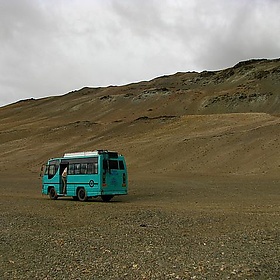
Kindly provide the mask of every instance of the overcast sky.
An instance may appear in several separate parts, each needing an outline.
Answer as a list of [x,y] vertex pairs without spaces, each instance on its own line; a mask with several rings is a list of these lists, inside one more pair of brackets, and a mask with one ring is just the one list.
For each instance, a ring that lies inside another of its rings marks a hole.
[[274,0],[0,0],[0,106],[23,99],[63,94],[87,86],[92,87],[127,84],[133,82],[147,80],[167,74],[179,72],[210,70],[217,70],[230,67],[242,60],[253,58],[280,58],[280,0]]

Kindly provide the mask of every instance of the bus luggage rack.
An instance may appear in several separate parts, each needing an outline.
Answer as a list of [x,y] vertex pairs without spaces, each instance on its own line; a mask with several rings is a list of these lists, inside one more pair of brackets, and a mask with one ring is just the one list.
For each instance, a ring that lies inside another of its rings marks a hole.
[[97,152],[99,151],[85,151],[87,152],[82,152],[66,153],[64,154],[64,158],[67,157],[78,157],[91,156],[100,154]]
[[106,153],[110,156],[108,157],[118,157],[118,153],[116,152],[105,150],[97,150],[93,151],[86,151],[82,152],[66,153],[64,154],[64,158],[71,157],[79,157],[92,156]]

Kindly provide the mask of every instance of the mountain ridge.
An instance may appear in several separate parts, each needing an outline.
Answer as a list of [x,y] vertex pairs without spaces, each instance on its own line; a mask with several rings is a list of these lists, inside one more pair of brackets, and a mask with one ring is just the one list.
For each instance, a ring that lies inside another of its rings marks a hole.
[[[172,174],[197,173],[206,174],[210,173],[223,174],[260,174],[276,176],[280,165],[278,147],[279,149],[280,81],[280,59],[268,60],[263,59],[239,62],[235,66],[223,70],[211,71],[178,73],[128,85],[93,88],[87,87],[59,96],[20,101],[0,108],[0,151],[2,155],[0,162],[0,169],[9,172],[17,165],[34,173],[47,158],[63,154],[65,152],[103,148],[118,150],[127,156],[129,168],[134,172],[140,172],[139,166],[146,172],[162,174],[162,172]],[[199,137],[200,130],[204,130],[204,138]],[[148,164],[140,164],[146,159]],[[217,131],[213,135],[213,130],[216,126]],[[248,166],[248,157],[252,162]],[[181,163],[185,168],[178,168]],[[239,129],[241,124],[243,131]]]

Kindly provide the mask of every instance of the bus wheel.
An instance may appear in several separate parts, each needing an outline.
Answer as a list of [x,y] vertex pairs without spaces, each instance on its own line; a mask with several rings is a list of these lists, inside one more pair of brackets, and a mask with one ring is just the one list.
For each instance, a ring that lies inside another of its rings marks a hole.
[[113,195],[101,195],[102,200],[105,202],[109,202],[113,197]]
[[54,188],[55,187],[51,187],[49,191],[49,196],[51,200],[55,200],[59,197],[58,196]]
[[84,188],[80,188],[79,190],[78,188],[77,196],[79,201],[83,201],[81,202],[87,201],[88,197],[87,198],[86,192]]

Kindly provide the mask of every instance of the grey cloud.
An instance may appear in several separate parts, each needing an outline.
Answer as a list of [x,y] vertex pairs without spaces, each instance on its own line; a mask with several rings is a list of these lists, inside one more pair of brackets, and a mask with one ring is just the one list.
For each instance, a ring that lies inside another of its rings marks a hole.
[[241,0],[231,1],[214,0],[170,1],[150,0],[145,1],[101,0],[91,1],[87,0],[59,1],[52,0],[44,1],[31,0],[11,1],[0,0],[0,106],[24,98],[38,97],[61,94],[85,86],[106,86],[112,84],[118,85],[152,78],[181,71],[199,71],[207,69],[212,70],[229,67],[241,60],[257,57],[273,58],[279,56],[280,43],[279,26],[280,2],[274,0],[260,1]]

